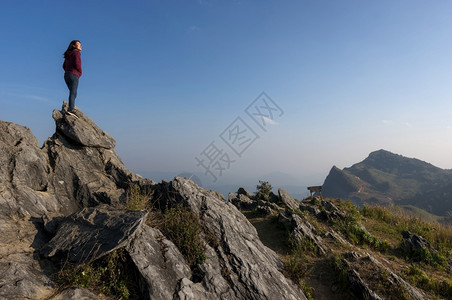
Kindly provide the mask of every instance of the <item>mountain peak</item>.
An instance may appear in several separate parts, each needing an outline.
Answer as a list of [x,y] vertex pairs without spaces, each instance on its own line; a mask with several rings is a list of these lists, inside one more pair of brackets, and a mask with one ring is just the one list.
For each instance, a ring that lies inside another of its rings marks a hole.
[[358,204],[410,204],[418,206],[436,214],[441,215],[451,208],[446,196],[452,194],[452,172],[444,170],[424,161],[414,158],[410,158],[381,149],[370,153],[366,159],[340,171],[334,165],[324,183],[324,196],[349,199]]

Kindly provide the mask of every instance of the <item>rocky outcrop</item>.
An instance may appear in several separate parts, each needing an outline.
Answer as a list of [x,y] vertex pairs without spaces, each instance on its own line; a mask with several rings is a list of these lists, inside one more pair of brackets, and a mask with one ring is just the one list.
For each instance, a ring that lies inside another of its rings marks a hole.
[[281,188],[279,188],[278,191],[279,198],[280,198],[282,203],[285,205],[286,209],[291,210],[295,210],[299,208],[299,204],[301,204],[293,198],[285,191]]
[[[306,299],[301,290],[282,274],[283,264],[280,258],[260,241],[255,229],[233,204],[225,201],[222,196],[213,191],[204,190],[188,179],[178,177],[169,182],[156,183],[138,176],[126,169],[121,160],[114,151],[115,141],[77,108],[75,117],[66,113],[66,102],[61,110],[54,110],[53,115],[56,125],[56,133],[40,147],[29,129],[16,124],[0,121],[0,225],[2,229],[0,240],[0,299],[97,299],[96,295],[85,289],[70,288],[55,295],[57,287],[53,280],[63,258],[76,264],[97,260],[113,251],[120,249],[126,253],[130,263],[139,275],[141,298],[160,299]],[[145,224],[147,211],[127,211],[123,209],[128,187],[133,184],[143,190],[154,191],[155,197],[152,201],[161,205],[154,208],[182,207],[193,212],[199,218],[204,233],[203,238],[206,248],[206,260],[195,267],[186,262],[179,248],[157,229]]]
[[53,225],[58,228],[55,235],[45,246],[40,249],[40,253],[45,257],[50,257],[60,253],[65,253],[64,256],[72,263],[81,263],[93,261],[117,249],[126,246],[145,220],[147,215],[147,211],[129,211],[114,209],[107,206],[102,207],[86,208],[67,217],[53,219],[59,224]]
[[216,192],[202,189],[188,179],[177,177],[172,181],[159,193],[168,200],[168,206],[182,205],[199,215],[201,222],[217,240],[216,245],[207,245],[208,251],[207,260],[199,266],[202,273],[200,281],[205,288],[207,292],[217,294],[222,299],[305,299],[305,296],[282,275],[283,263],[274,251],[264,246],[258,237],[256,230],[248,221],[244,215],[240,213],[234,205],[219,198]]
[[299,204],[296,200],[291,197],[287,192],[280,188],[278,191],[278,195],[276,195],[272,192],[269,193],[268,201],[260,200],[257,196],[250,193],[244,188],[239,188],[236,194],[229,193],[228,197],[228,201],[235,205],[238,209],[243,210],[253,210],[263,215],[269,215],[274,214],[281,210],[281,206],[287,210],[291,211],[297,209]]
[[361,255],[355,252],[350,253],[346,253],[344,260],[346,267],[347,277],[351,292],[359,299],[383,299],[380,295],[377,294],[376,289],[381,295],[388,292],[382,289],[382,286],[391,286],[393,297],[400,298],[409,296],[412,299],[419,300],[428,298],[422,292],[408,283],[377,259],[367,253],[365,255]]
[[403,231],[402,233],[404,250],[405,252],[410,254],[411,255],[418,253],[422,251],[427,251],[433,254],[437,254],[439,252],[430,244],[431,243],[421,236],[412,233],[408,231]]
[[274,203],[268,201],[258,200],[252,194],[251,198],[247,196],[243,193],[238,192],[237,195],[230,193],[228,197],[229,202],[236,206],[240,210],[251,211],[255,211],[263,215],[270,215],[278,211],[279,207]]
[[299,216],[300,215],[293,214],[291,218],[292,219],[291,224],[291,231],[295,244],[301,244],[303,238],[306,238],[313,242],[318,250],[318,254],[326,254],[326,248],[324,245],[321,237],[315,233],[315,229],[306,219]]
[[78,109],[76,108],[74,112],[77,117],[67,114],[68,109],[68,105],[65,101],[61,111],[57,110],[53,110],[53,118],[56,123],[56,130],[76,144],[87,147],[111,149],[115,148],[116,142],[113,137],[101,129],[89,118]]

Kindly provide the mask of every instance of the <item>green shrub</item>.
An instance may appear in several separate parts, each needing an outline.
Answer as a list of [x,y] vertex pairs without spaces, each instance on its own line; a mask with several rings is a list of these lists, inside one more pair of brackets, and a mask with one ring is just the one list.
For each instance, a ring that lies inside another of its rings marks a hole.
[[138,296],[138,288],[134,277],[134,272],[130,267],[127,261],[126,254],[122,248],[114,251],[107,255],[95,261],[89,263],[76,266],[67,262],[62,269],[57,274],[55,280],[61,289],[62,288],[73,286],[87,288],[93,290],[98,290],[107,295],[113,296],[119,299],[128,299],[132,296]]
[[308,284],[303,281],[301,281],[301,287],[302,289],[304,294],[308,300],[314,300],[316,299],[313,294],[313,289]]
[[147,192],[142,192],[140,188],[137,184],[132,183],[129,186],[126,193],[126,209],[129,210],[146,210],[150,209],[152,205],[151,204],[152,194],[151,192],[145,193]]
[[421,249],[417,249],[411,252],[412,253],[407,253],[408,259],[409,259],[416,262],[423,262],[434,267],[438,267],[441,266],[446,267],[447,265],[447,259],[443,256],[441,254],[432,252],[428,249],[423,248]]
[[256,199],[266,201],[270,201],[270,194],[272,190],[272,186],[267,181],[263,181],[259,180],[259,185],[256,186],[257,191],[256,192]]
[[202,228],[198,216],[191,211],[185,210],[181,208],[170,208],[163,215],[163,219],[161,223],[160,229],[166,237],[167,237],[177,246],[188,262],[192,267],[198,264],[202,264],[206,258],[206,247],[200,235],[202,232]]
[[383,252],[387,251],[391,246],[385,241],[379,239],[369,233],[362,228],[362,226],[352,219],[349,219],[344,221],[336,221],[335,226],[350,242],[356,245],[366,245],[378,251]]

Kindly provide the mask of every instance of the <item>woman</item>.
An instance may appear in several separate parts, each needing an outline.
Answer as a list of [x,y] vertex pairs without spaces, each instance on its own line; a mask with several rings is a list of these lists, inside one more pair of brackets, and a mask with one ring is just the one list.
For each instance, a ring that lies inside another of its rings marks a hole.
[[77,95],[77,91],[79,79],[82,74],[81,61],[81,56],[80,52],[82,48],[80,41],[76,40],[72,40],[64,54],[64,59],[63,68],[65,72],[64,79],[68,87],[69,91],[69,106],[68,113],[75,116],[74,112],[75,104],[75,99]]

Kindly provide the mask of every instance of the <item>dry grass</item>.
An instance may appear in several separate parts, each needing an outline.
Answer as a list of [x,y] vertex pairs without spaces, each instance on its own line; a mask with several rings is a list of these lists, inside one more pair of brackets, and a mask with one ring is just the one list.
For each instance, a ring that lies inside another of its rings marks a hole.
[[[446,258],[452,260],[452,229],[435,222],[428,222],[393,208],[370,206],[359,209],[350,203],[336,199],[328,199],[348,215],[347,222],[362,223],[372,236],[387,243],[388,247],[387,251],[377,251],[365,243],[357,243],[353,246],[347,246],[325,237],[325,233],[334,228],[335,223],[320,221],[313,215],[303,212],[304,216],[315,228],[318,235],[323,237],[323,241],[329,250],[325,256],[318,256],[308,249],[300,249],[290,248],[289,237],[287,230],[283,225],[278,223],[276,217],[262,217],[249,212],[246,214],[250,221],[256,228],[263,243],[270,248],[276,251],[286,264],[286,276],[291,278],[310,293],[310,299],[347,299],[351,298],[348,284],[342,275],[346,274],[346,270],[340,270],[341,266],[334,263],[345,253],[355,251],[364,256],[367,252],[390,270],[418,288],[423,290],[429,298],[452,299],[452,284],[449,270],[445,265],[441,266],[430,265],[425,262],[415,264],[416,268],[422,271],[417,273],[413,271],[413,262],[400,249],[402,238],[401,231],[407,230],[424,237]],[[388,299],[410,299],[404,287],[396,285],[386,270],[371,264],[362,263],[355,266],[362,276],[377,293]],[[347,234],[342,233],[343,237],[347,238]]]

